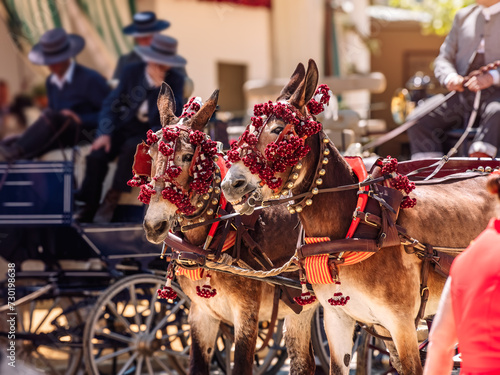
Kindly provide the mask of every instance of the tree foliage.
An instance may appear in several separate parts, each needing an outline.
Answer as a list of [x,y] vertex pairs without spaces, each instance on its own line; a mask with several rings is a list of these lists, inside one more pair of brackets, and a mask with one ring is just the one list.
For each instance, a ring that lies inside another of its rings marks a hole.
[[390,0],[389,4],[394,7],[418,11],[425,12],[431,15],[430,21],[422,24],[424,33],[442,35],[447,35],[451,28],[456,11],[475,2],[474,0]]

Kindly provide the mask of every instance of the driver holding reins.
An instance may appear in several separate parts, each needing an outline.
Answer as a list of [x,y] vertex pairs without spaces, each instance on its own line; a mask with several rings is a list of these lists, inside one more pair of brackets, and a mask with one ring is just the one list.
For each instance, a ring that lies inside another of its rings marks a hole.
[[496,157],[500,146],[500,70],[496,68],[468,80],[464,79],[469,73],[487,64],[500,60],[500,0],[476,0],[476,4],[463,8],[456,13],[452,28],[441,47],[439,55],[436,59],[434,73],[439,82],[449,90],[458,92],[442,104],[418,121],[419,122],[408,130],[412,159],[437,158],[443,156],[443,144],[447,137],[447,131],[456,128],[464,128],[474,109],[474,100],[477,92],[481,91],[476,121],[479,129],[468,151],[470,157]]

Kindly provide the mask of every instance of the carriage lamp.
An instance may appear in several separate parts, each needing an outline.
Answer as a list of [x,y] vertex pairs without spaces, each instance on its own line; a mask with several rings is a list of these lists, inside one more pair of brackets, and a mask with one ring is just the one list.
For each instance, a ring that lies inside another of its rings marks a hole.
[[324,176],[326,174],[326,170],[324,169],[322,169],[318,172],[320,176]]
[[313,200],[309,198],[310,199],[308,199],[305,201],[306,205],[311,206],[313,202]]

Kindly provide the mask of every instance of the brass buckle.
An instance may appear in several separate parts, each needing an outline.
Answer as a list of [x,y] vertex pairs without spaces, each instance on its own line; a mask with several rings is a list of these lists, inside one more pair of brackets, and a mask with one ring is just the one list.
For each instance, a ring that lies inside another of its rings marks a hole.
[[367,212],[366,211],[364,219],[365,223],[367,223],[369,225],[377,227],[378,225],[374,222],[370,221],[368,218],[370,214]]
[[194,253],[184,252],[175,252],[172,256],[172,260],[174,260],[182,266],[182,267],[187,268],[196,268],[201,267],[205,265],[205,257]]
[[428,292],[429,289],[430,288],[426,287],[422,289],[421,293],[421,297],[423,297],[425,291],[427,290]]

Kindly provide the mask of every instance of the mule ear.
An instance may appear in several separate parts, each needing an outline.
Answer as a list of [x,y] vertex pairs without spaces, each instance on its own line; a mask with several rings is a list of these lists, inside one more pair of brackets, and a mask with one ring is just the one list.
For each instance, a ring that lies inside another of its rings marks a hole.
[[314,60],[310,59],[308,65],[307,74],[306,72],[305,78],[294,93],[289,102],[301,111],[305,106],[312,98],[316,90],[319,78],[318,68]]
[[276,101],[284,100],[288,100],[296,90],[299,85],[303,79],[305,75],[305,69],[303,64],[299,63],[296,68],[294,72],[290,78],[290,80],[283,88],[279,96]]
[[217,106],[219,91],[220,90],[216,89],[205,103],[195,115],[194,114],[189,123],[192,129],[201,131],[208,123],[208,122],[215,111]]
[[175,111],[176,105],[174,96],[172,90],[169,85],[163,82],[161,87],[157,101],[158,110],[159,112],[161,125],[164,127],[170,124],[174,124],[178,122],[178,119],[175,115]]

